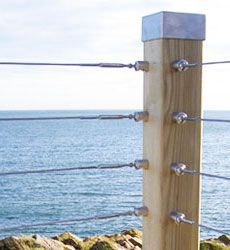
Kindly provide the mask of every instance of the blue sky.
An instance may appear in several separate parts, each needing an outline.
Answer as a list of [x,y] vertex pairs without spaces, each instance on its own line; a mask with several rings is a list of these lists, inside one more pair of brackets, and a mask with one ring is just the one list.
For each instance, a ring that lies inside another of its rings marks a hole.
[[[221,60],[230,60],[230,35],[228,31],[230,2],[219,0],[218,2],[209,0],[175,1],[164,0],[160,1],[140,0],[47,0],[0,0],[0,56],[1,61],[76,62],[117,62],[128,63],[143,59],[143,46],[141,40],[141,18],[146,15],[161,11],[171,11],[201,13],[207,15],[207,38],[204,44],[204,61]],[[0,66],[1,77],[0,86],[1,90],[0,110],[19,109],[142,109],[142,98],[143,92],[142,73],[126,69],[116,70],[108,69],[56,68],[14,67]],[[229,97],[230,87],[228,76],[230,65],[222,65],[220,66],[208,66],[204,68],[203,81],[204,85],[203,96],[203,109],[223,109],[230,110],[230,101]]]

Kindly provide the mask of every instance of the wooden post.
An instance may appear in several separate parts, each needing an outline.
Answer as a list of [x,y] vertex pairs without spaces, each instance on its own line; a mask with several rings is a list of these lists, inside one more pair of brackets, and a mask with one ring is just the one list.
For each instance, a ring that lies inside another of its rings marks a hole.
[[149,170],[144,170],[144,205],[148,207],[149,211],[149,215],[144,220],[143,250],[195,250],[199,249],[199,229],[192,225],[183,224],[177,225],[170,219],[170,212],[175,211],[184,213],[188,219],[199,222],[200,200],[200,181],[199,177],[190,175],[176,176],[170,169],[171,164],[177,162],[183,162],[191,168],[200,171],[201,151],[201,126],[200,122],[189,122],[179,125],[172,121],[172,113],[182,111],[193,117],[201,117],[201,83],[202,71],[201,67],[190,68],[186,71],[182,72],[177,71],[171,67],[172,62],[179,59],[186,59],[189,63],[202,62],[202,42],[205,36],[205,16],[196,14],[175,13],[169,12],[161,12],[143,18],[143,28],[142,39],[144,43],[144,60],[150,62],[150,68],[149,72],[144,73],[144,110],[149,112],[149,121],[144,123],[144,158],[149,160],[150,164]]

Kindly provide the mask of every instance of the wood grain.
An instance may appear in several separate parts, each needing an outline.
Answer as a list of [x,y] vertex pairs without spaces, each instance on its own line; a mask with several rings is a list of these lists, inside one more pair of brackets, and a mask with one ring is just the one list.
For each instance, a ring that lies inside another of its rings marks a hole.
[[182,162],[194,169],[200,171],[201,151],[201,122],[188,122],[182,125],[175,124],[171,119],[172,113],[182,111],[193,117],[201,117],[201,81],[202,71],[201,67],[191,68],[184,72],[177,72],[171,69],[170,63],[178,59],[185,59],[191,62],[202,62],[202,41],[171,39],[157,39],[159,40],[148,41],[144,43],[144,60],[150,61],[150,71],[144,74],[144,110],[148,111],[150,115],[149,121],[144,123],[144,158],[148,159],[150,163],[150,169],[144,171],[144,205],[149,208],[149,216],[144,219],[143,250],[195,250],[199,249],[199,230],[194,226],[183,224],[178,226],[173,223],[169,217],[171,211],[176,211],[183,212],[188,218],[199,222],[200,200],[200,178],[197,176],[186,175],[179,177],[174,175],[170,170],[171,163],[176,162]]

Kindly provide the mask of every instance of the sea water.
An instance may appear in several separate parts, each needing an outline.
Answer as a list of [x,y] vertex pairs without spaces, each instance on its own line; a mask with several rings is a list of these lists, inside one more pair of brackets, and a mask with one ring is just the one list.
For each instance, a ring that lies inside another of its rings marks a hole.
[[[60,220],[74,219],[127,211],[135,207],[142,206],[142,172],[129,168],[114,170],[91,170],[5,176],[0,176],[0,228],[18,225]],[[136,123],[130,120],[97,121],[91,120],[54,120],[50,121],[22,121],[0,122],[0,172],[16,170],[74,167],[103,164],[129,163],[142,158],[142,123]],[[205,123],[203,127],[203,172],[226,176],[230,176],[230,125],[226,123]],[[78,222],[74,224],[54,225],[42,227],[21,229],[8,232],[0,232],[0,239],[9,235],[32,234],[40,234],[52,236],[66,231],[70,231],[82,237],[97,234],[114,233],[125,229],[136,228],[141,229],[142,219],[135,217],[121,217],[107,220]],[[204,177],[202,181],[202,202],[201,207],[202,223],[224,230],[230,228],[230,215],[229,182],[222,180]],[[106,114],[125,114],[132,113],[132,111],[6,111],[0,113],[0,117],[64,116]],[[210,111],[205,113],[205,117],[230,118],[230,112]],[[201,230],[202,238],[217,235],[214,231]]]

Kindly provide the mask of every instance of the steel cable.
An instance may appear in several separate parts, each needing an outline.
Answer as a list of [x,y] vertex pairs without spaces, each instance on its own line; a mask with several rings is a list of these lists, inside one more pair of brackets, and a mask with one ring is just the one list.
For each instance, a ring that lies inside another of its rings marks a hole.
[[177,225],[181,225],[179,224],[183,223],[191,225],[198,227],[208,229],[206,230],[214,231],[219,233],[228,235],[230,231],[230,229],[221,230],[213,227],[198,223],[197,223],[194,221],[186,218],[185,214],[181,213],[182,212],[173,211],[172,213],[171,211],[170,217],[176,224]]
[[144,111],[142,112],[134,112],[133,114],[123,115],[104,115],[84,116],[64,116],[56,117],[56,116],[40,117],[0,117],[0,122],[17,121],[30,121],[49,120],[115,120],[128,119],[136,121],[142,121],[140,120],[147,121],[148,119],[148,112]]
[[206,229],[212,231],[222,234],[229,235],[230,231],[230,230],[227,229],[225,232],[225,230],[221,230],[213,227],[202,224],[198,224],[194,223],[194,225],[198,226],[198,227]]
[[207,65],[211,65],[222,64],[229,64],[230,62],[230,61],[214,61],[210,62],[196,63],[190,63],[183,66],[188,67],[199,67]]
[[133,64],[113,63],[58,63],[38,62],[2,62],[4,61],[0,62],[0,65],[17,66],[48,66],[75,67],[92,67],[111,68],[133,68],[137,71],[141,70],[147,72],[149,69],[149,62],[145,61],[137,61]]
[[205,173],[196,171],[197,170],[182,169],[184,170],[180,170],[184,173],[198,175],[209,177],[214,178],[223,179],[221,180],[226,180],[230,181],[230,177],[221,176],[212,174]]
[[230,123],[230,120],[228,119],[222,119],[206,118],[192,117],[189,117],[184,119],[186,121],[196,121],[211,122],[217,122]]
[[206,122],[215,122],[230,123],[230,119],[222,119],[208,118],[194,117],[190,117],[186,114],[188,113],[182,112],[174,112],[172,115],[172,120],[178,124],[182,124],[187,121],[190,122],[195,122],[199,121]]
[[188,169],[186,165],[184,163],[178,162],[180,163],[172,163],[171,166],[170,165],[172,171],[178,176],[180,176],[184,174],[184,173],[194,175],[199,175],[209,177],[216,178],[224,180],[226,180],[230,181],[230,177],[228,177],[212,174],[200,172],[194,169]]
[[55,66],[74,67],[96,67],[113,68],[134,68],[135,64],[131,64],[113,63],[57,63],[39,62],[0,62],[0,65],[4,65],[21,66]]
[[176,70],[181,71],[185,71],[189,68],[200,67],[208,65],[226,64],[229,64],[230,62],[230,61],[216,61],[200,63],[191,63],[184,59],[180,59],[175,61],[174,61],[171,66]]
[[88,116],[69,116],[57,117],[53,116],[47,117],[20,117],[0,118],[0,121],[25,121],[42,120],[73,120],[77,119],[82,120],[111,120],[116,119],[114,120],[125,119],[133,119],[133,115],[131,114],[129,115],[106,115]]
[[0,172],[0,176],[15,175],[27,174],[42,173],[56,172],[71,171],[84,170],[103,169],[117,169],[129,167],[135,167],[135,163],[130,163],[126,164],[102,164],[95,166],[85,166],[77,167],[61,168],[57,168],[39,169],[32,170],[14,171],[4,172]]
[[102,220],[115,218],[123,216],[134,216],[132,215],[139,216],[145,216],[147,213],[148,212],[146,207],[141,207],[139,208],[135,208],[132,210],[124,212],[112,214],[99,215],[95,216],[81,218],[62,220],[50,221],[38,223],[30,224],[25,224],[17,226],[6,227],[0,228],[0,232],[11,231],[22,229],[32,228],[36,227],[40,227],[54,225],[59,225],[66,224],[71,225],[69,224],[74,224],[77,222],[89,221],[94,220]]
[[214,61],[212,62],[205,62],[201,64],[204,65],[209,65],[222,64],[229,64],[230,62],[230,61]]

